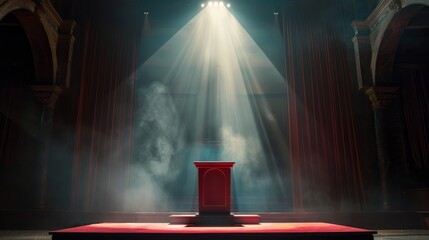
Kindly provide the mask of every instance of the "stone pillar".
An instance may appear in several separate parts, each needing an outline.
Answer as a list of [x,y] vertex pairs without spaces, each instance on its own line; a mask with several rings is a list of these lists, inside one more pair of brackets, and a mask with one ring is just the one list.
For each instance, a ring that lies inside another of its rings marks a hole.
[[47,186],[48,164],[50,156],[51,136],[53,124],[53,118],[55,106],[58,99],[62,91],[62,88],[55,86],[42,86],[33,86],[31,87],[37,101],[41,103],[43,108],[40,120],[40,128],[38,137],[39,141],[39,145],[38,150],[39,150],[38,161],[40,167],[39,184],[38,208],[46,208],[46,192]]
[[75,38],[74,35],[74,30],[76,27],[76,22],[72,20],[63,21],[58,30],[59,34],[57,48],[58,65],[57,74],[56,84],[63,86],[67,89],[70,85],[70,77],[72,66],[72,61]]
[[373,80],[371,68],[371,57],[372,55],[370,33],[370,28],[367,22],[358,21],[354,21],[352,24],[353,30],[354,28],[355,35],[352,40],[353,41],[355,56],[357,75],[358,85],[359,89],[374,85],[373,84]]
[[383,205],[382,203],[383,210],[387,210],[391,209],[391,204],[389,182],[389,177],[391,164],[391,160],[389,154],[389,145],[387,137],[387,129],[385,116],[386,112],[386,108],[389,106],[392,101],[392,99],[396,97],[396,93],[399,88],[389,87],[372,87],[368,89],[367,88],[366,93],[371,101],[374,113],[377,152],[379,168],[381,190]]

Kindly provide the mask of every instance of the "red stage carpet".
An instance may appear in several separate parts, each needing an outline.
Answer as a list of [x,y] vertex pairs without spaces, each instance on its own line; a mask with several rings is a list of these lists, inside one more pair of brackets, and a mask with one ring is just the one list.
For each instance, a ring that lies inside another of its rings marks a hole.
[[308,240],[312,239],[331,240],[343,240],[347,239],[354,240],[368,240],[373,239],[373,235],[375,231],[325,223],[263,223],[255,225],[228,226],[226,227],[197,227],[182,225],[172,225],[164,223],[101,223],[66,229],[51,232],[52,240],[114,240],[156,239],[172,239],[176,240],[183,239],[256,239],[260,240],[265,239],[293,239]]

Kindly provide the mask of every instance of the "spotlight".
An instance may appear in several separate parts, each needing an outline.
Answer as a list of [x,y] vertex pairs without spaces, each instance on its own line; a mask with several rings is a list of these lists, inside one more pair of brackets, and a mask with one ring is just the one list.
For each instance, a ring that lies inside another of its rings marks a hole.
[[272,13],[276,16],[280,13],[277,12]]
[[231,4],[230,3],[226,3],[223,1],[207,1],[209,2],[204,2],[200,4],[201,8],[210,7],[225,7],[230,8],[231,6]]
[[148,15],[150,13],[146,11],[145,10],[144,15]]

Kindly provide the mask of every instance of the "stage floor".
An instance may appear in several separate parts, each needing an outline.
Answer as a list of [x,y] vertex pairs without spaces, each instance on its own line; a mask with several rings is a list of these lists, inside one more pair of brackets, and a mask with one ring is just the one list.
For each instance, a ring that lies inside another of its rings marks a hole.
[[165,223],[104,223],[94,224],[54,231],[50,232],[52,236],[52,240],[114,240],[157,239],[172,239],[176,240],[187,239],[259,239],[268,239],[272,240],[277,239],[293,239],[308,240],[312,239],[327,240],[372,240],[377,231],[368,230],[333,224],[317,222],[312,223],[264,223],[251,225],[229,226],[222,227],[218,226],[214,227],[208,227],[180,225],[173,225]]

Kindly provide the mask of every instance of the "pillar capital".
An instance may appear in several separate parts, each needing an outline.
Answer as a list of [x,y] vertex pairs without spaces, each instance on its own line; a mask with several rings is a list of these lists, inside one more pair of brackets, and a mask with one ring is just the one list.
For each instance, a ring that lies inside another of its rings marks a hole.
[[365,92],[368,96],[372,104],[372,106],[374,111],[379,110],[385,109],[392,101],[393,98],[396,97],[398,89],[400,89],[396,87],[369,87]]
[[358,36],[366,36],[369,41],[370,30],[370,26],[368,22],[366,21],[353,21],[351,24],[352,27],[354,31],[355,35],[355,37]]
[[62,88],[58,86],[46,85],[32,85],[31,88],[36,99],[38,101],[45,107],[54,110],[58,99],[63,90]]

